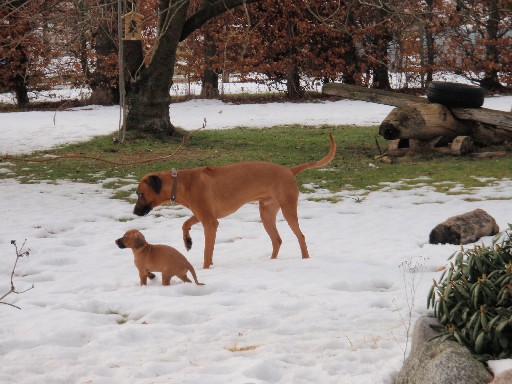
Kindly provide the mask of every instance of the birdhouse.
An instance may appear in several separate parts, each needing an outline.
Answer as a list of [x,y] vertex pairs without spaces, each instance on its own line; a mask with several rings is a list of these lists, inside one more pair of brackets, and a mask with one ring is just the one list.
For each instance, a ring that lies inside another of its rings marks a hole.
[[123,18],[124,33],[123,40],[141,40],[142,30],[142,25],[143,15],[142,15],[133,11],[124,15]]

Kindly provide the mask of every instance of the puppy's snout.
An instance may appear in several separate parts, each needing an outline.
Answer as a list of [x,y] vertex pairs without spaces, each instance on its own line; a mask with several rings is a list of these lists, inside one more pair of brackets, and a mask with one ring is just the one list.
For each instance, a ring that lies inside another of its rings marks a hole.
[[122,249],[126,248],[126,246],[123,240],[123,238],[118,238],[120,239],[115,240],[116,245],[120,248]]

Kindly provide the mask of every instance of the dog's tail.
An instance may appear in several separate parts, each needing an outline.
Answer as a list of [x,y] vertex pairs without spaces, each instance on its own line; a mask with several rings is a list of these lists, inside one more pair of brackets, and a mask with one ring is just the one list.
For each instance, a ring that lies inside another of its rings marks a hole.
[[308,169],[321,167],[328,164],[334,158],[336,151],[336,143],[331,133],[329,133],[330,143],[330,148],[328,153],[323,159],[313,162],[304,163],[296,166],[291,167],[290,169],[295,176],[301,172]]
[[188,269],[191,274],[196,285],[205,285],[204,283],[200,283],[198,280],[195,270],[191,264],[189,262],[188,265]]

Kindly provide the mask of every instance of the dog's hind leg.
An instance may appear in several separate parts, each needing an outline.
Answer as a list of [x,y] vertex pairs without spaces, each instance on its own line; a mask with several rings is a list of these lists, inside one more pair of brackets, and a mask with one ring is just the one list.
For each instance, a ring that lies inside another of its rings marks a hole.
[[281,208],[285,219],[297,238],[300,246],[302,257],[304,259],[309,258],[309,255],[304,235],[301,231],[298,221],[297,209],[298,197],[298,190],[297,192],[297,196],[295,197],[288,196],[288,199],[286,199],[286,204],[281,204]]
[[217,230],[219,224],[217,219],[213,218],[202,221],[203,226],[204,230],[205,242],[204,257],[204,261],[203,268],[208,269],[213,263],[213,253],[214,249]]
[[163,271],[162,274],[162,285],[164,286],[168,286],[170,285],[170,281],[172,277],[173,276],[166,271]]
[[271,240],[273,249],[271,258],[276,259],[281,245],[282,244],[282,240],[278,232],[276,225],[276,217],[278,212],[280,208],[279,204],[276,200],[271,197],[269,197],[259,201],[260,216],[264,227]]
[[195,215],[194,215],[185,221],[182,227],[184,244],[188,252],[192,247],[192,240],[190,236],[190,230],[193,225],[199,223],[199,221],[196,217]]

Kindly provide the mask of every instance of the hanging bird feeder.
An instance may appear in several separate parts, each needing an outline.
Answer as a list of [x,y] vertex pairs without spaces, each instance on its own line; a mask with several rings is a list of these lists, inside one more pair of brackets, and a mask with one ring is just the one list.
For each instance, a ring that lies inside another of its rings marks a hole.
[[124,25],[123,32],[124,32],[123,36],[123,40],[141,40],[142,32],[142,25],[143,15],[142,15],[133,11],[128,13],[123,16],[123,27]]

